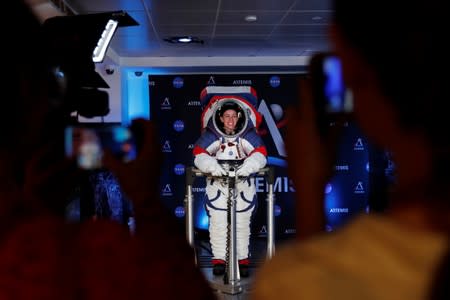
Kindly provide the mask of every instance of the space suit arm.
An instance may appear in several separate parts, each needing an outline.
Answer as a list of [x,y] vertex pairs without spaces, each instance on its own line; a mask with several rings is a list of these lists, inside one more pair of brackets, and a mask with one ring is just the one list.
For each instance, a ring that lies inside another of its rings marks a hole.
[[265,166],[267,162],[267,150],[265,146],[262,141],[261,137],[254,131],[249,131],[244,137],[241,141],[244,152],[248,155],[241,166],[236,172],[237,176],[246,177],[253,173],[257,172]]
[[208,173],[214,176],[221,176],[227,174],[223,168],[220,165],[214,155],[219,150],[220,142],[214,134],[207,130],[200,137],[197,141],[193,150],[194,160],[194,164],[198,169],[204,173]]
[[220,165],[217,160],[213,157],[206,153],[201,153],[197,155],[196,154],[194,161],[194,165],[201,171],[205,173],[209,173],[213,176],[219,176],[226,175],[227,173]]

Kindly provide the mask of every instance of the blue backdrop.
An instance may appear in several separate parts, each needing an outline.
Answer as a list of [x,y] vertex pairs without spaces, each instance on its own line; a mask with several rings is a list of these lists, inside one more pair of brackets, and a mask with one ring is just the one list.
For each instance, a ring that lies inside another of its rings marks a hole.
[[[259,98],[257,108],[263,117],[260,133],[267,147],[269,157],[268,161],[275,169],[276,179],[274,188],[276,197],[275,216],[276,236],[291,235],[295,233],[295,204],[293,200],[294,190],[287,175],[286,158],[283,139],[286,123],[284,112],[286,107],[298,100],[296,82],[300,74],[178,74],[176,75],[149,75],[150,118],[159,123],[162,150],[164,154],[163,172],[160,180],[161,194],[164,203],[177,217],[184,218],[183,204],[185,193],[185,168],[192,166],[192,146],[200,135],[200,117],[202,110],[199,99],[202,89],[210,85],[224,86],[245,85],[253,86]],[[356,126],[349,124],[340,143],[338,159],[335,168],[336,174],[326,187],[325,194],[325,212],[329,231],[345,223],[356,213],[367,210],[368,204],[369,186],[369,145]],[[259,205],[252,226],[253,234],[264,235],[266,226],[266,183],[264,178],[257,178],[257,188]],[[203,207],[204,179],[197,178],[193,187],[195,202],[195,226],[197,230],[207,230],[208,222],[206,213]]]

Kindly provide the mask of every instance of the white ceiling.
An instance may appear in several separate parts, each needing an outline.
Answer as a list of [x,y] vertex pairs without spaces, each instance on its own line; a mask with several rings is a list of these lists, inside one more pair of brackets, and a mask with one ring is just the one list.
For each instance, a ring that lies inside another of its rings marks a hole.
[[[330,0],[66,0],[62,3],[76,14],[83,14],[124,10],[138,22],[139,26],[118,28],[110,47],[121,58],[202,57],[282,57],[309,56],[312,52],[328,50],[327,29],[331,15]],[[190,35],[204,40],[204,44],[172,44],[165,42],[164,37]],[[257,22],[247,22],[244,18],[248,15],[257,15]]]

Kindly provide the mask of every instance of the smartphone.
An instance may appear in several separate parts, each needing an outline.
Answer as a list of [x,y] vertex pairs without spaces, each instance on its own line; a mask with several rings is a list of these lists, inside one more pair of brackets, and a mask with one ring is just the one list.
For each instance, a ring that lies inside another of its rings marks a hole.
[[316,112],[316,116],[318,124],[319,134],[326,135],[328,128],[338,122],[344,122],[351,119],[353,111],[353,96],[351,91],[346,85],[344,81],[341,62],[338,56],[333,53],[319,53],[312,56],[309,66],[309,73],[312,86],[313,99]]
[[108,149],[115,156],[122,161],[127,162],[134,160],[136,157],[136,144],[132,133],[129,128],[118,125],[104,125],[100,126],[84,125],[70,126],[65,129],[65,153],[67,157],[75,157],[78,165],[82,169],[90,170],[102,168],[102,157],[105,149]]

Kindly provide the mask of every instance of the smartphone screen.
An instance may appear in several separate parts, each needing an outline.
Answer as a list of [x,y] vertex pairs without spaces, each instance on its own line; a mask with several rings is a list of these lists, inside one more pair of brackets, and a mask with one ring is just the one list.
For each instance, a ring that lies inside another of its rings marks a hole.
[[102,157],[105,149],[109,150],[119,159],[125,162],[131,161],[136,158],[136,146],[131,132],[128,128],[117,125],[110,125],[99,127],[81,125],[75,126],[67,127],[65,131],[65,150],[66,156],[76,158],[78,166],[83,169],[89,170],[102,168]]
[[311,59],[309,67],[311,84],[312,84],[313,99],[316,112],[316,117],[320,134],[326,135],[329,127],[333,125],[337,121],[341,122],[350,119],[353,112],[353,98],[351,90],[345,84],[343,76],[341,62],[338,56],[331,53],[319,53],[314,55]]
[[353,110],[353,100],[351,92],[346,86],[344,82],[341,63],[340,59],[336,56],[332,55],[328,55],[323,58],[322,70],[324,77],[323,91],[325,103],[325,112],[330,114],[335,113],[351,113]]

